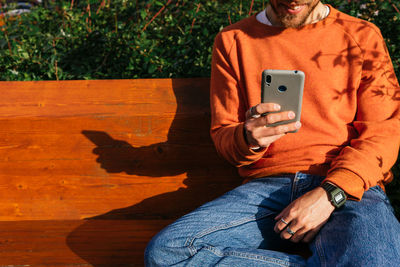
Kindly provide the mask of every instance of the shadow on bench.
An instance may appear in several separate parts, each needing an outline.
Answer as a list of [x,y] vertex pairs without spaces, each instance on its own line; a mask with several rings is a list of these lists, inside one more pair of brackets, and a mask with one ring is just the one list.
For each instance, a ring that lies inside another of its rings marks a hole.
[[240,184],[241,180],[234,169],[217,156],[209,136],[209,79],[144,79],[138,80],[74,81],[50,82],[0,82],[4,97],[0,101],[0,152],[1,204],[0,265],[61,266],[143,266],[143,251],[146,244],[154,234],[173,220]]

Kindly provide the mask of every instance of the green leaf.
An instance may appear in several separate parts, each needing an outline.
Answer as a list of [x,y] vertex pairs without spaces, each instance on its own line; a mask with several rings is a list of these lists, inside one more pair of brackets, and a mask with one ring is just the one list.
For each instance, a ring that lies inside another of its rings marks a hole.
[[148,70],[149,73],[154,73],[156,71],[157,67],[155,64],[151,64]]
[[140,13],[141,18],[144,19],[145,19],[147,15],[147,11],[145,10],[141,10]]

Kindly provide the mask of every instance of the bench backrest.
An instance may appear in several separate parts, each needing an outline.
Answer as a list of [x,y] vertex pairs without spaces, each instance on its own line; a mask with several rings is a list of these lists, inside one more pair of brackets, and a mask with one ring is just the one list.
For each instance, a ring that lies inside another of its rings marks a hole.
[[175,218],[212,199],[240,183],[236,170],[218,157],[209,135],[210,114],[209,109],[209,79],[139,79],[131,80],[12,82],[0,82],[0,220],[44,220],[93,218],[116,219],[168,219]]

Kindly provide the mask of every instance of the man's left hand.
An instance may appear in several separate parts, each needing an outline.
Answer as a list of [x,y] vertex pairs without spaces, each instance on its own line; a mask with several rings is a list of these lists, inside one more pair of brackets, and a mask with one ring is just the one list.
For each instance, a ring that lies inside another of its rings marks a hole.
[[[275,232],[280,233],[281,238],[285,239],[289,239],[293,242],[310,242],[328,220],[335,208],[329,200],[326,192],[322,187],[318,187],[315,189],[308,192],[294,201],[288,206],[278,215],[274,219],[278,220],[274,228]],[[295,233],[293,235],[289,233],[291,231]],[[288,231],[287,226],[290,230]]]

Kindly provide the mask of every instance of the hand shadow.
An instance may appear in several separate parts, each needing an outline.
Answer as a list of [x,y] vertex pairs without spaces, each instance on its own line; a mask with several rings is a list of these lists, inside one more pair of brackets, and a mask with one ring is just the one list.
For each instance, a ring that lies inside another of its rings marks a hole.
[[89,220],[94,219],[172,219],[182,216],[196,207],[223,194],[227,189],[238,185],[241,179],[234,179],[237,175],[235,169],[227,166],[227,171],[224,175],[231,173],[231,179],[222,180],[219,178],[215,179],[206,177],[213,175],[213,168],[221,169],[221,163],[215,155],[208,155],[208,157],[215,157],[215,165],[210,163],[210,161],[205,162],[194,160],[198,157],[202,157],[197,150],[193,151],[188,154],[187,148],[175,144],[163,143],[157,143],[149,146],[133,147],[127,141],[113,139],[111,136],[104,132],[98,131],[88,131],[86,130],[81,132],[97,146],[92,152],[98,156],[96,161],[109,173],[125,173],[129,175],[134,175],[152,177],[174,176],[187,172],[187,177],[183,182],[186,188],[181,187],[175,191],[162,194],[146,199],[135,205],[125,208],[117,209],[101,215],[89,218]]
[[169,147],[168,143],[158,143],[147,146],[134,147],[127,142],[126,141],[113,139],[107,132],[85,130],[81,133],[97,146],[92,152],[99,157],[95,160],[100,164],[101,168],[106,170],[109,173],[125,173],[129,175],[134,175],[156,177],[171,176],[183,173],[186,166],[171,166],[171,157],[167,161],[166,159],[168,153]]
[[[82,134],[97,146],[92,151],[97,157],[97,161],[106,172],[114,174],[125,173],[124,179],[142,179],[147,185],[165,178],[171,180],[175,176],[186,173],[186,178],[183,182],[184,187],[178,188],[174,191],[160,194],[147,198],[131,206],[112,210],[107,213],[88,218],[84,222],[68,235],[66,242],[73,252],[93,266],[143,266],[143,255],[144,249],[150,237],[171,221],[187,213],[206,202],[212,200],[240,184],[241,180],[238,176],[236,169],[218,157],[209,135],[210,118],[208,102],[209,98],[209,93],[202,90],[208,87],[209,80],[202,80],[192,85],[182,86],[180,81],[172,85],[177,102],[176,113],[168,132],[167,141],[144,146],[136,147],[126,141],[115,139],[104,131],[83,130]],[[135,183],[127,186],[133,186],[134,191],[140,192],[142,184]]]
[[[189,160],[183,165],[184,158],[177,157],[175,151],[168,142],[139,147],[133,147],[126,141],[114,139],[105,132],[97,131],[83,131],[82,133],[97,146],[93,151],[98,157],[96,161],[109,173],[125,173],[131,175],[154,177],[172,176],[187,172],[187,177],[184,181],[185,188],[181,187],[175,191],[165,193],[151,197],[129,207],[113,210],[104,214],[89,218],[67,236],[67,244],[76,254],[94,266],[134,266],[143,264],[143,252],[149,237],[155,233],[143,234],[139,231],[158,231],[172,220],[184,215],[200,205],[221,195],[229,189],[239,185],[240,179],[237,179],[236,170],[227,166],[232,175],[221,179],[207,178],[207,174],[212,174],[213,165],[201,163],[195,165],[194,160]],[[148,226],[147,224],[154,224],[154,219],[159,220],[156,225]],[[170,163],[176,161],[175,165]],[[186,155],[189,159],[191,155]],[[169,152],[174,151],[173,155]],[[216,164],[220,163],[217,159]]]

